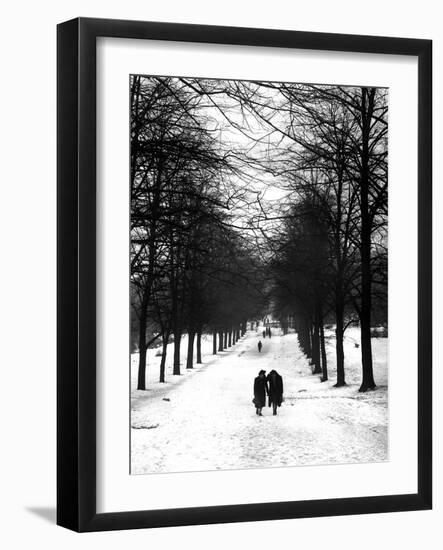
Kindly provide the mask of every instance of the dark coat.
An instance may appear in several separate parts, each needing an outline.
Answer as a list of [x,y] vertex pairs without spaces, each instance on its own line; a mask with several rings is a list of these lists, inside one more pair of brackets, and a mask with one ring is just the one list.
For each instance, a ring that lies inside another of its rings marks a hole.
[[261,408],[265,406],[266,402],[266,394],[268,393],[267,382],[266,376],[262,378],[259,376],[257,376],[254,381],[254,404],[256,408]]
[[277,406],[281,406],[283,398],[283,379],[277,372],[271,373],[267,375],[267,380],[269,391],[269,398],[268,407],[273,403],[277,404]]

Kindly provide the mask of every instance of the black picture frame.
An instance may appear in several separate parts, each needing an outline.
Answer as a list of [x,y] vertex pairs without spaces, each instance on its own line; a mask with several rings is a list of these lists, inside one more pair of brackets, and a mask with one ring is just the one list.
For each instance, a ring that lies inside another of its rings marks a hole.
[[[432,262],[431,207],[432,141],[432,42],[428,40],[211,26],[100,19],[78,18],[58,25],[57,138],[58,221],[57,360],[57,524],[78,532],[295,518],[431,509],[432,504]],[[97,37],[107,37],[273,47],[415,56],[418,60],[418,365],[418,490],[416,494],[252,504],[110,513],[96,513],[96,190],[96,41]]]

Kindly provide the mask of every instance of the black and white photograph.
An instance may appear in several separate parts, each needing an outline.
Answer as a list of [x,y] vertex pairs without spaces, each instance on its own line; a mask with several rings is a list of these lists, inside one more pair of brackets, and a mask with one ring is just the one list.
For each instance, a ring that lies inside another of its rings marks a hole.
[[42,544],[46,550],[138,549],[231,550],[281,545],[308,550],[438,549],[443,518],[443,485],[438,478],[443,446],[442,352],[443,204],[443,148],[443,35],[440,3],[430,0],[403,6],[381,0],[360,4],[352,0],[304,2],[246,0],[137,2],[25,0],[4,5],[2,34],[2,202],[2,363],[1,548],[27,550]]
[[389,461],[388,382],[389,377],[388,274],[388,88],[317,83],[250,81],[132,74],[129,79],[130,131],[130,471],[133,475],[261,468],[374,463]]

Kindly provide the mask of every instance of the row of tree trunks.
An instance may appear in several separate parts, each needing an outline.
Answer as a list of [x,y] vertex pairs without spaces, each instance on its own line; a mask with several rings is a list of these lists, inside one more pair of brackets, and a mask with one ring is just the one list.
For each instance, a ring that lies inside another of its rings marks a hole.
[[[188,332],[188,343],[186,368],[189,369],[193,368],[194,356],[194,345],[196,341],[196,364],[202,364],[202,353],[201,348],[202,330],[196,331],[192,331]],[[170,338],[171,332],[168,328],[162,334],[162,352],[160,366],[160,372],[159,381],[165,383],[165,372],[167,353],[167,348]],[[224,345],[227,339],[228,346],[235,345],[239,338],[240,330],[234,328],[231,332],[219,332],[219,340],[220,344],[219,351],[226,349]],[[173,374],[180,374],[180,364],[181,332],[174,333],[174,359]],[[217,354],[217,332],[213,331],[213,355]],[[146,379],[141,381],[145,385]],[[146,347],[145,354],[146,356]]]
[[303,352],[307,356],[308,360],[312,358],[312,343],[311,330],[311,326],[310,322],[306,319],[302,319],[298,324],[297,329],[298,338],[300,346]]
[[197,331],[188,331],[188,341],[187,358],[186,369],[193,369],[194,355],[194,343],[196,340],[196,364],[202,364],[201,344],[201,340],[202,334],[201,330]]
[[[307,357],[313,367],[313,374],[322,374],[322,381],[328,380],[327,361],[324,330],[324,323],[321,305],[319,305],[313,322],[306,318],[300,321],[296,327],[300,346],[303,352]],[[344,360],[344,349],[343,345],[344,333],[344,302],[341,291],[336,293],[335,315],[336,325],[336,351],[337,379],[335,387],[340,387],[346,385],[345,379]]]
[[314,324],[306,319],[299,321],[296,328],[300,347],[309,360],[310,359],[313,366],[313,374],[321,374],[321,382],[328,380],[327,360],[324,330],[324,320],[321,306],[319,304]]
[[[217,355],[217,351],[222,351],[235,344],[240,338],[241,332],[239,328],[234,328],[229,331],[213,331],[213,355]],[[218,348],[217,345],[217,333],[218,335]]]
[[327,362],[325,345],[323,316],[321,303],[317,303],[315,311],[315,319],[310,331],[311,339],[310,341],[311,345],[311,352],[313,368],[313,374],[322,374],[322,381],[328,380],[327,371]]
[[[186,369],[190,369],[193,368],[194,354],[194,343],[196,340],[196,364],[202,364],[201,342],[202,334],[201,330],[196,332],[191,330],[188,334],[188,343]],[[222,351],[234,345],[238,340],[240,336],[240,329],[233,329],[230,331],[220,331],[218,334],[219,340],[218,351]],[[213,331],[212,338],[213,336],[213,355],[217,355],[217,332]]]
[[[201,341],[202,334],[200,330],[198,333],[190,332],[188,335],[188,339],[187,368],[193,368],[194,344],[196,339],[196,364],[202,364]],[[166,329],[162,335],[162,353],[160,365],[160,373],[159,382],[165,382],[165,369],[167,354],[167,348],[170,337],[170,331]],[[180,354],[180,341],[176,346],[174,342],[174,360],[176,353]]]
[[[194,343],[196,340],[196,364],[202,364],[201,342],[202,334],[201,330],[197,331],[191,330],[188,333],[188,342],[186,368],[189,369],[193,368],[194,360]],[[235,344],[240,338],[241,329],[237,328],[230,331],[221,331],[218,333],[219,339],[218,351],[222,351]],[[174,354],[173,375],[180,375],[180,364],[181,330],[174,332]],[[170,331],[165,331],[162,336],[162,341],[163,347],[160,368],[160,382],[165,382],[165,367],[167,351],[167,347],[170,336]],[[213,331],[213,355],[217,355],[217,332]],[[138,382],[145,387],[145,379]],[[141,373],[145,376],[145,371],[139,371],[139,378]],[[146,346],[144,352],[146,359]]]

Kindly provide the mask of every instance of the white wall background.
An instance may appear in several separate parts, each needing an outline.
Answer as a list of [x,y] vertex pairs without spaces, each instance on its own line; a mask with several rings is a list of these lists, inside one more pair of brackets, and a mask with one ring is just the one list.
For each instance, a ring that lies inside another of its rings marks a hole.
[[[442,161],[438,152],[442,152],[443,42],[442,12],[439,0],[406,1],[401,2],[344,0],[305,2],[293,0],[226,0],[214,3],[202,0],[167,0],[163,2],[84,0],[26,2],[5,3],[2,10],[1,46],[0,123],[1,154],[0,201],[0,366],[1,445],[0,462],[0,543],[7,549],[38,547],[71,549],[81,545],[86,550],[102,543],[111,549],[132,545],[147,545],[151,548],[216,548],[277,547],[341,549],[408,548],[440,548],[442,536],[439,524],[443,519],[441,477],[438,466],[442,464],[441,404],[437,402],[442,392],[441,347],[437,341],[434,346],[435,392],[435,511],[241,524],[77,535],[55,526],[55,315],[55,68],[56,54],[55,27],[58,22],[79,16],[116,18],[291,29],[299,30],[430,38],[434,40],[434,142],[435,282],[442,278],[441,236],[442,232]],[[434,292],[434,339],[439,338],[442,326],[442,292],[436,288]]]

